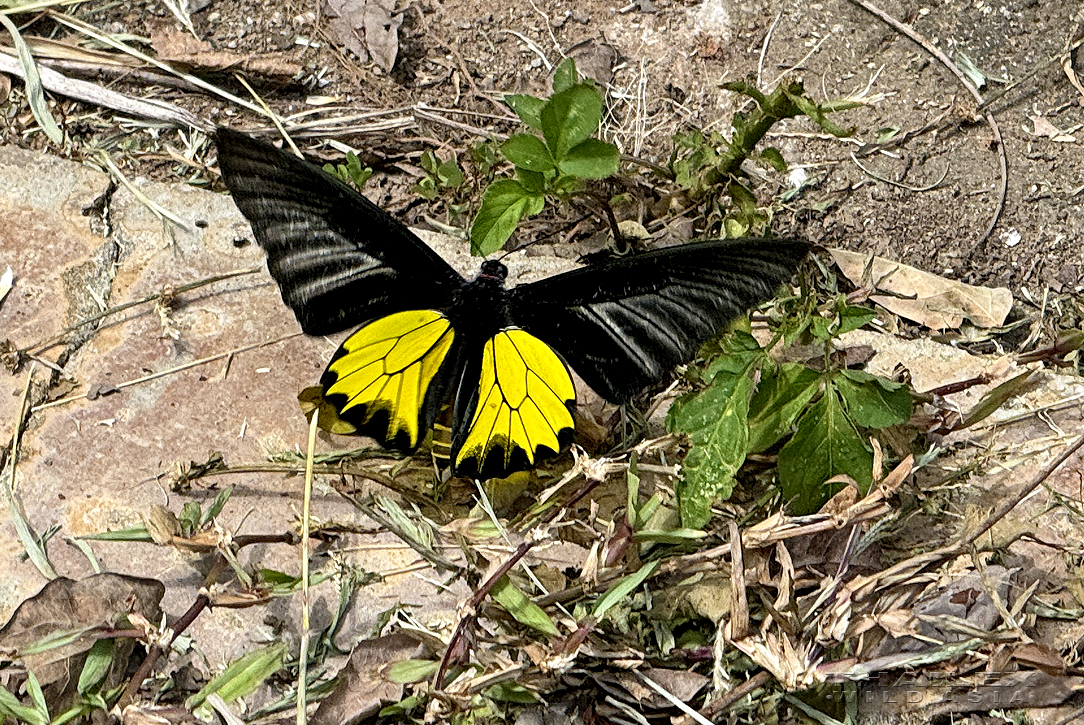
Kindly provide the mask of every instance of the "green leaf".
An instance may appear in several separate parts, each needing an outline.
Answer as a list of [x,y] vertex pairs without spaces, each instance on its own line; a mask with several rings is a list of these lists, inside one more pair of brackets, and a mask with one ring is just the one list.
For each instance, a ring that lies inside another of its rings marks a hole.
[[43,713],[38,709],[24,705],[10,692],[4,688],[0,688],[0,717],[5,720],[12,719],[27,725],[48,725],[50,721],[48,713]]
[[573,58],[569,57],[562,61],[555,69],[552,83],[554,94],[563,91],[579,82],[579,77]]
[[527,190],[533,193],[543,194],[546,190],[546,176],[542,173],[533,171],[520,167],[516,167],[515,170],[516,177]]
[[191,709],[203,706],[208,696],[217,693],[227,704],[254,691],[269,677],[282,669],[287,646],[281,642],[276,644],[250,652],[228,666],[197,693],[188,698],[185,706]]
[[464,181],[464,176],[463,172],[456,161],[454,157],[441,163],[438,167],[436,172],[436,176],[445,187],[454,189],[460,186]]
[[876,318],[876,312],[870,309],[862,307],[844,304],[838,311],[840,321],[839,328],[836,334],[841,334],[862,328],[871,322]]
[[424,681],[436,672],[440,663],[432,660],[404,660],[393,663],[388,669],[387,676],[390,681],[400,684],[406,684]]
[[787,164],[782,155],[775,147],[767,147],[761,152],[760,157],[772,168],[780,173],[785,173],[787,170]]
[[503,702],[517,704],[533,704],[540,701],[538,694],[532,690],[513,682],[502,682],[485,690],[486,695],[490,698],[498,702]]
[[559,164],[560,170],[564,173],[586,179],[604,179],[617,173],[620,159],[620,153],[615,145],[593,138],[589,138],[570,149],[567,155]]
[[541,111],[542,132],[554,158],[559,162],[563,160],[571,149],[593,135],[597,129],[601,119],[602,109],[601,97],[595,89],[583,84],[570,87],[552,96]]
[[517,115],[524,124],[533,130],[542,131],[541,113],[546,102],[542,99],[529,95],[515,94],[505,96],[504,101]]
[[116,641],[112,639],[99,639],[93,644],[88,652],[78,680],[77,690],[80,695],[84,695],[98,689],[108,672],[112,662]]
[[999,408],[1012,397],[1022,392],[1029,387],[1037,377],[1037,371],[1029,370],[1017,375],[986,393],[964,419],[957,429],[962,429],[972,426],[986,418]]
[[761,362],[767,359],[765,352],[756,339],[750,333],[743,329],[736,329],[722,339],[720,345],[720,354],[716,356],[706,368],[705,373],[705,379],[710,380],[721,373],[736,375],[744,373],[755,363]]
[[203,513],[200,520],[200,530],[204,526],[208,524],[221,513],[232,494],[234,486],[228,486],[219,491],[211,505]]
[[788,92],[787,96],[803,114],[812,120],[825,131],[837,137],[846,137],[851,135],[855,129],[845,129],[829,120],[824,110],[811,100],[803,95]]
[[911,417],[912,399],[907,386],[862,371],[845,369],[838,372],[833,379],[850,417],[857,425],[872,429],[879,429],[904,423]]
[[549,149],[541,138],[531,134],[516,134],[501,144],[500,149],[503,155],[515,166],[535,172],[545,172],[554,169],[555,163]]
[[518,181],[503,178],[491,184],[483,196],[482,204],[471,228],[471,244],[472,254],[483,256],[493,253],[501,248],[514,231],[522,218],[536,214],[541,211],[544,205],[544,195],[531,191]]
[[736,182],[732,182],[728,187],[728,192],[736,206],[747,216],[755,215],[757,208],[756,196],[745,186]]
[[623,600],[634,591],[649,577],[655,572],[659,565],[660,561],[655,561],[643,565],[636,573],[625,576],[616,583],[600,597],[592,609],[591,616],[597,620],[601,620],[608,610]]
[[749,423],[749,451],[754,453],[766,450],[777,443],[790,429],[819,390],[820,376],[818,372],[797,363],[785,363],[770,374],[765,374],[750,402]]
[[491,591],[493,598],[510,613],[516,621],[538,631],[551,636],[556,636],[559,632],[550,617],[537,605],[512,583],[508,576],[504,576],[496,583]]
[[718,376],[709,387],[684,404],[673,417],[673,429],[690,434],[693,443],[682,465],[683,476],[677,488],[682,525],[687,528],[702,528],[710,518],[710,507],[717,500],[729,498],[735,485],[734,477],[744,462],[748,449],[748,405],[754,382],[748,374],[736,376]]
[[744,462],[748,449],[749,436],[748,419],[750,398],[754,383],[750,372],[766,361],[766,355],[752,335],[737,331],[724,342],[724,352],[708,366],[707,374],[713,382],[702,392],[679,399],[668,412],[667,423],[670,432],[689,434],[692,444],[682,466],[683,478],[678,487],[682,525],[688,528],[700,528],[710,519],[710,507],[716,500],[729,498],[734,486],[734,477]]
[[738,239],[747,235],[749,230],[748,225],[732,217],[727,217],[724,221],[724,225],[725,237],[731,239]]
[[812,405],[800,419],[795,434],[781,449],[778,459],[778,472],[781,489],[791,511],[798,515],[813,513],[821,507],[841,485],[826,487],[823,483],[833,476],[845,474],[855,480],[863,494],[868,491],[872,478],[872,456],[854,425],[845,415],[835,387],[828,385],[822,398]]
[[8,32],[22,68],[28,104],[35,119],[49,140],[56,145],[62,145],[64,138],[63,133],[56,123],[45,99],[42,85],[36,64],[27,46],[14,23],[5,14],[0,14],[0,23]]

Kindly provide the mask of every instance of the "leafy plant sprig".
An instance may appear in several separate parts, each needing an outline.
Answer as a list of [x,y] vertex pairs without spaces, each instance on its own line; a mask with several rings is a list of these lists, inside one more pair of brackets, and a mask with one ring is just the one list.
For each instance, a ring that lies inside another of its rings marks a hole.
[[[683,526],[697,528],[707,523],[712,503],[729,498],[735,486],[735,476],[749,454],[765,452],[783,442],[778,454],[778,480],[783,497],[792,513],[803,514],[817,511],[843,484],[824,485],[827,480],[845,474],[866,494],[876,474],[867,437],[875,431],[905,423],[911,416],[912,396],[907,386],[864,372],[835,366],[827,353],[825,370],[794,362],[776,363],[749,333],[737,330],[719,342],[700,376],[707,386],[678,400],[668,413],[667,424],[671,432],[687,434],[692,444],[683,464],[683,479],[678,489]],[[804,332],[830,350],[832,341],[841,334],[861,327],[873,320],[874,312],[847,304],[841,297],[827,313],[806,315],[793,334]]]
[[496,180],[487,188],[470,232],[472,254],[487,255],[500,249],[523,219],[541,212],[548,196],[566,200],[580,189],[584,180],[605,178],[617,172],[620,155],[616,146],[594,137],[602,117],[602,97],[592,83],[580,79],[572,59],[567,59],[556,69],[553,82],[554,94],[547,100],[528,95],[506,96],[506,101],[532,133],[517,133],[500,145],[501,154],[513,164],[515,177]]

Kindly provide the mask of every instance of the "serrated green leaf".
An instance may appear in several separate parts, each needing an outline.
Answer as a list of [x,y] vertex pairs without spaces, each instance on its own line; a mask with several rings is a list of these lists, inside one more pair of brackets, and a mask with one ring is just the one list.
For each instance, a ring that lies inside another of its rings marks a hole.
[[748,449],[748,406],[754,380],[747,374],[736,376],[717,376],[709,387],[682,406],[674,418],[673,429],[689,433],[692,444],[682,466],[682,478],[677,489],[682,523],[683,527],[696,529],[704,526],[710,518],[710,507],[715,501],[729,499],[735,484],[734,477],[744,462]]
[[542,131],[541,113],[546,102],[542,99],[533,96],[522,94],[514,94],[503,97],[505,102],[517,115],[524,124],[533,130]]
[[819,390],[820,373],[797,363],[784,363],[776,370],[764,374],[750,402],[749,423],[749,451],[754,453],[766,450],[777,443],[789,430]]
[[778,472],[781,489],[791,511],[797,515],[809,514],[818,510],[840,486],[826,487],[823,482],[836,475],[845,474],[855,480],[863,494],[868,491],[872,478],[872,455],[854,425],[845,415],[834,385],[828,385],[821,399],[814,403],[799,420],[796,432],[780,451],[778,459]]
[[535,193],[543,194],[546,189],[546,178],[545,174],[525,169],[520,167],[515,167],[515,173],[516,177],[528,191]]
[[555,69],[552,84],[554,93],[558,93],[565,90],[579,82],[579,77],[573,58],[569,57],[561,62]]
[[508,576],[504,576],[496,583],[491,591],[494,600],[507,610],[517,622],[550,636],[556,636],[559,632],[550,617],[537,605],[512,583]]
[[540,173],[555,169],[555,163],[549,149],[541,138],[532,134],[516,134],[501,144],[500,149],[504,156],[517,167]]
[[[720,352],[707,366],[705,370],[705,379],[710,380],[721,373],[733,375],[741,374],[749,369],[755,363],[763,362],[766,358],[766,353],[755,338],[745,329],[736,329],[721,339],[719,347]],[[746,322],[748,318],[738,318]]]
[[388,669],[387,676],[390,681],[400,684],[406,684],[424,681],[436,672],[440,663],[432,660],[404,660],[393,663]]
[[562,172],[585,179],[602,179],[616,174],[619,166],[620,154],[615,145],[593,138],[589,138],[570,149],[565,158],[559,162],[559,167]]
[[845,369],[839,371],[832,379],[842,398],[850,417],[857,425],[872,429],[879,429],[904,423],[910,418],[912,406],[911,394],[906,386],[862,371]]
[[107,638],[97,640],[88,651],[78,681],[77,690],[80,695],[86,695],[100,686],[111,666],[116,640]]
[[228,666],[203,687],[200,691],[188,698],[185,706],[191,709],[203,707],[208,696],[217,693],[227,704],[254,691],[269,677],[282,669],[287,646],[281,642],[276,644],[250,652]]
[[601,119],[602,109],[601,97],[595,89],[583,84],[577,84],[553,95],[542,109],[541,118],[543,136],[555,160],[559,163],[567,156],[569,150],[593,135],[597,129]]
[[522,218],[536,214],[541,211],[544,205],[544,195],[530,191],[519,181],[504,179],[494,182],[485,192],[480,209],[474,220],[470,233],[472,254],[483,256],[493,253],[501,248],[514,231]]
[[591,617],[600,621],[607,611],[630,595],[635,590],[649,577],[655,572],[659,565],[660,561],[654,561],[643,565],[638,571],[622,578],[603,594],[595,604],[591,611]]

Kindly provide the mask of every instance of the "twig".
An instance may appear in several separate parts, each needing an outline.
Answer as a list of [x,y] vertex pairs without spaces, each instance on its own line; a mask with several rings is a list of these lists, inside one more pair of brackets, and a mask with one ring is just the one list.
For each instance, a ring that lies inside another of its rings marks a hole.
[[934,190],[942,184],[947,176],[949,167],[947,164],[941,178],[929,185],[924,187],[913,187],[891,179],[877,175],[872,171],[861,164],[854,152],[850,152],[850,156],[853,162],[865,173],[875,180],[910,191],[918,193]]
[[[124,382],[115,386],[110,390],[119,390],[163,377],[243,352],[265,346],[276,344],[304,334],[298,331],[273,340],[254,343],[193,361],[162,371]],[[89,392],[34,406],[30,412],[35,412],[88,398]]]
[[965,536],[958,545],[961,548],[969,546],[985,533],[1029,495],[1046,481],[1049,476],[1084,445],[1084,434],[1057,458],[1035,476],[1012,497],[1003,501],[1001,505],[993,512],[973,531]]
[[[974,97],[980,108],[984,102],[982,96],[965,75],[944,53],[911,27],[899,21],[865,0],[850,0],[850,2],[860,7],[892,27],[913,41],[934,57],[956,76],[965,89]],[[983,234],[973,247],[974,251],[987,240],[997,223],[1004,208],[1007,195],[1007,156],[1004,142],[998,125],[992,113],[986,110],[983,115],[993,134],[999,159],[1000,183],[998,204],[992,217]]]
[[[192,113],[171,104],[159,100],[134,98],[87,81],[67,77],[59,72],[39,63],[38,71],[42,85],[45,89],[53,93],[134,116],[184,127],[204,128],[204,124]],[[16,59],[5,53],[0,52],[0,72],[8,73],[23,78],[23,68]]]

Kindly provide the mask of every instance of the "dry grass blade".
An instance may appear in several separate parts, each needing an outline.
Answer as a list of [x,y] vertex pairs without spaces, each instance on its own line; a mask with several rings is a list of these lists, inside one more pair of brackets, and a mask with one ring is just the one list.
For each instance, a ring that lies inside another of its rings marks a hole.
[[[162,101],[136,98],[100,86],[96,84],[66,76],[53,69],[41,67],[39,71],[42,86],[50,92],[91,104],[108,108],[125,114],[170,124],[200,128],[202,124],[196,116],[185,110]],[[14,57],[7,55],[0,47],[0,72],[10,73],[24,78],[24,68]]]
[[14,527],[28,557],[43,576],[50,580],[56,579],[58,575],[49,560],[40,538],[33,532],[18,500],[16,492],[16,469],[26,405],[33,378],[34,367],[31,367],[27,375],[27,380],[18,409],[18,414],[11,444],[11,451],[6,469],[0,476],[2,486]]
[[[195,76],[181,72],[162,62],[120,41],[90,25],[74,17],[53,11],[48,11],[49,17],[61,24],[160,69],[233,103],[263,116],[266,112],[257,104],[251,103]],[[201,124],[196,128],[204,128]]]
[[32,113],[44,132],[51,142],[58,145],[63,143],[64,135],[54,120],[45,100],[42,84],[36,65],[30,52],[13,22],[5,14],[0,14],[0,24],[7,30],[11,37],[19,59],[26,88],[28,102]]
[[306,708],[307,698],[307,674],[310,630],[309,545],[311,498],[314,472],[313,468],[319,417],[319,408],[313,411],[309,428],[306,453],[300,547],[301,565],[301,584],[302,588],[301,603],[302,609],[300,647],[298,671],[296,720],[298,725],[305,725],[307,718]]

